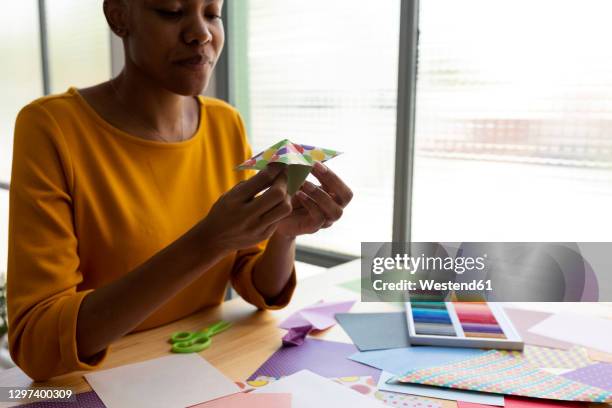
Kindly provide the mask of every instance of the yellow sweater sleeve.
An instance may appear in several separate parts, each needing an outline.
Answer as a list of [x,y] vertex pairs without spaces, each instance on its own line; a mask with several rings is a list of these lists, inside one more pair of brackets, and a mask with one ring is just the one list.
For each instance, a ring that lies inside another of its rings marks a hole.
[[[261,294],[255,287],[253,281],[253,271],[256,264],[266,248],[267,240],[256,246],[242,250],[238,250],[232,273],[232,284],[237,293],[248,302],[260,309],[280,309],[286,306],[291,299],[296,286],[296,275],[295,266],[293,267],[290,278],[285,287],[272,303]],[[244,162],[252,156],[252,151],[246,137],[246,132],[244,124],[240,116],[237,113],[237,120],[240,134],[242,138],[242,146],[244,146]],[[246,171],[245,179],[251,177],[255,174],[254,170]]]
[[10,350],[13,360],[34,380],[43,380],[68,371],[92,368],[104,359],[106,350],[91,361],[80,361],[76,346],[76,325],[80,304],[88,291],[77,291],[77,285],[82,281],[73,222],[73,205],[71,194],[74,178],[70,156],[58,125],[41,104],[33,103],[22,109],[16,120],[9,211],[9,241],[7,287]]

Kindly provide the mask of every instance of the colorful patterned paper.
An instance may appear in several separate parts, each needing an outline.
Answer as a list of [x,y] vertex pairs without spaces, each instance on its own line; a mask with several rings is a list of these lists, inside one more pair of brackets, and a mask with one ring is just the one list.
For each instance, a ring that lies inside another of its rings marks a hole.
[[509,354],[493,350],[480,356],[451,364],[411,371],[393,379],[395,381],[493,393],[559,400],[576,401],[612,402],[612,393],[599,388],[573,381],[563,377],[547,373],[528,363],[523,359],[514,357]]
[[285,139],[254,156],[238,166],[236,170],[244,170],[248,169],[263,170],[270,163],[283,163],[289,166],[287,174],[287,191],[292,196],[302,185],[316,162],[324,162],[340,154],[340,152],[328,149],[301,144],[294,143]]
[[[442,408],[442,405],[436,400],[405,394],[377,390],[377,383],[371,376],[350,376],[344,377],[331,378],[333,381],[350,388],[360,393],[371,397],[393,407],[418,408]],[[255,379],[250,381],[246,381],[246,389],[247,391],[263,387],[279,379],[281,379],[267,376],[260,376]]]
[[290,165],[294,165],[313,166],[315,162],[324,162],[342,153],[333,150],[301,144],[293,143],[286,138],[254,156],[238,166],[238,170],[252,169],[259,170],[263,170],[269,163],[278,162]]
[[439,402],[421,397],[410,395],[385,391],[376,391],[373,396],[387,405],[394,407],[419,408],[442,408],[442,406]]
[[523,359],[528,363],[539,368],[563,368],[574,369],[588,366],[593,363],[588,356],[587,349],[580,347],[574,347],[569,350],[561,350],[537,346],[525,345],[523,352],[513,351],[501,351],[499,352],[509,354],[516,358]]

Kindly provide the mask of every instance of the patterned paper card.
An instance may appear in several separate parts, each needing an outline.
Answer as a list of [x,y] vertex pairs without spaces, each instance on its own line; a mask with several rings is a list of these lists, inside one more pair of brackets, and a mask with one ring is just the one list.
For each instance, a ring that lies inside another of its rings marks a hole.
[[423,384],[451,388],[530,397],[572,401],[612,402],[612,393],[599,388],[573,381],[563,377],[547,373],[528,363],[523,359],[512,357],[514,356],[493,350],[483,355],[452,364],[411,371],[392,380],[396,381]]
[[254,156],[238,166],[239,170],[249,169],[262,170],[270,163],[274,162],[278,162],[291,165],[297,165],[312,166],[316,162],[324,162],[342,153],[330,149],[326,149],[318,147],[294,143],[286,138]]
[[270,163],[277,162],[287,164],[288,168],[287,190],[290,195],[293,195],[305,181],[315,162],[324,162],[332,158],[337,156],[342,153],[330,149],[326,149],[318,147],[294,143],[286,138],[254,156],[238,166],[236,170],[244,170],[248,169],[263,170]]
[[508,353],[517,358],[523,359],[531,365],[540,368],[579,368],[587,366],[592,363],[588,356],[587,350],[582,347],[574,347],[568,350],[562,350],[544,347],[525,345],[523,352],[513,351],[500,351],[500,353]]

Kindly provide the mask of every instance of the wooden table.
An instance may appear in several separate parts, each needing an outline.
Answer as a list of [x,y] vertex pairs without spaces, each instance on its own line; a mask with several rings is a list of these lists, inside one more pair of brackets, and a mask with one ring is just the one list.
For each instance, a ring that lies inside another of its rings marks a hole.
[[[330,269],[325,272],[299,282],[290,305],[285,309],[278,311],[258,311],[240,298],[233,299],[215,308],[209,308],[176,322],[154,329],[129,335],[112,344],[107,358],[101,370],[155,358],[170,354],[168,340],[171,333],[177,331],[194,331],[221,319],[234,323],[231,329],[216,336],[211,347],[199,354],[233,380],[244,380],[251,374],[273,353],[278,349],[285,331],[276,327],[279,321],[296,310],[320,300],[344,300],[359,299],[359,295],[337,285],[360,277],[360,261],[356,260]],[[39,387],[58,387],[69,388],[78,393],[92,390],[84,379],[82,371],[57,377],[49,381],[35,384]],[[34,384],[19,368],[13,368],[0,373],[0,386],[27,387]],[[383,303],[365,303],[357,302],[351,312],[398,311],[398,305]],[[342,329],[337,325],[318,336],[330,340],[351,342]],[[445,408],[456,408],[456,402],[440,400]]]

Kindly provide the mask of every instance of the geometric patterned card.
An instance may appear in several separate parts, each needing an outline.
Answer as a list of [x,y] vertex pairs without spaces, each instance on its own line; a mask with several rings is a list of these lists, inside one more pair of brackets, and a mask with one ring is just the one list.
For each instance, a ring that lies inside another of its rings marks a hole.
[[510,354],[493,350],[483,355],[447,365],[414,370],[392,379],[394,381],[423,384],[442,387],[528,397],[573,401],[612,402],[612,392],[584,384],[559,376],[548,373],[530,364],[524,358],[515,358]]
[[254,156],[238,166],[238,170],[250,169],[263,170],[269,163],[278,162],[291,165],[292,164],[299,165],[312,166],[316,162],[324,162],[342,153],[333,150],[301,144],[293,143],[286,138]]
[[587,350],[582,347],[574,347],[568,350],[564,350],[535,346],[529,345],[525,345],[522,352],[514,351],[499,351],[502,353],[508,353],[517,358],[524,359],[528,364],[540,368],[561,368],[574,369],[584,367],[593,363],[589,358]]

